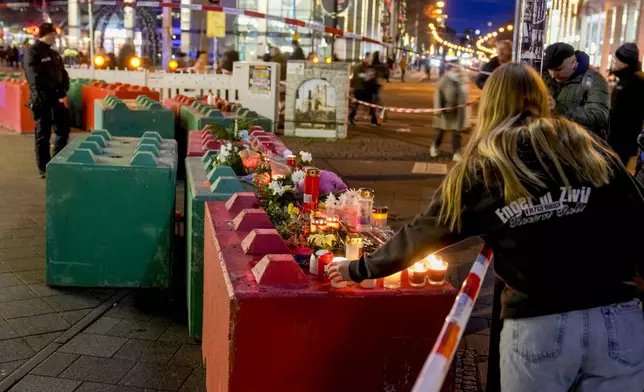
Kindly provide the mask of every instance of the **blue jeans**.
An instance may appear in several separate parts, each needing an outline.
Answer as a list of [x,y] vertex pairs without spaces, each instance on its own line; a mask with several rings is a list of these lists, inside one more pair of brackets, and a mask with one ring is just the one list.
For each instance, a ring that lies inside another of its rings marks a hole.
[[523,319],[506,319],[501,334],[500,352],[501,362],[501,391],[506,392],[567,392],[574,385],[578,392],[642,392],[644,388],[644,313],[639,299],[628,302],[584,310]]

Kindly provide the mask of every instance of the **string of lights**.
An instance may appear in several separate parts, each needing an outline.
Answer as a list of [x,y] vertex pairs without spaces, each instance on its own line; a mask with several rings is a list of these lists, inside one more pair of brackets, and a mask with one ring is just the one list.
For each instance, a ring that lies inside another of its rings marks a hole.
[[[443,39],[439,34],[436,27],[432,22],[427,26],[429,26],[431,33],[433,37],[439,44],[456,51],[473,54],[475,53],[474,49],[455,44]],[[478,52],[477,53],[479,56],[484,55],[484,53]]]
[[511,32],[514,28],[512,24],[510,24],[504,27],[501,27],[496,31],[489,33],[485,36],[481,36],[477,41],[476,45],[479,50],[485,53],[492,55],[496,55],[496,50],[484,46],[484,43],[497,37],[499,33],[504,33],[506,30]]

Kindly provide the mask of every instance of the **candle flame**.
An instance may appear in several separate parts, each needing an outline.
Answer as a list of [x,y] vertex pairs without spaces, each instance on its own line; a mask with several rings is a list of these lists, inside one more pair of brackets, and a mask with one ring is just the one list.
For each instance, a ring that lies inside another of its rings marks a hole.
[[429,269],[434,270],[446,270],[447,268],[447,262],[446,262],[441,258],[437,256],[432,254],[427,257],[426,262],[427,265]]
[[412,269],[416,272],[426,272],[427,268],[427,267],[424,261],[418,261],[420,262],[416,262],[412,267]]

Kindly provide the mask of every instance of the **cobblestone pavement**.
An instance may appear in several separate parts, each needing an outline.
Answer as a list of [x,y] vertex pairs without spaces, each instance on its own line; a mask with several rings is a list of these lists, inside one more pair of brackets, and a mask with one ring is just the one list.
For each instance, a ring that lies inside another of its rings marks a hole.
[[173,290],[165,291],[110,290],[55,288],[44,285],[45,248],[45,181],[37,177],[33,154],[33,135],[20,136],[0,131],[0,391],[25,392],[148,392],[164,390],[188,392],[205,390],[200,347],[188,338],[181,305],[174,300]]

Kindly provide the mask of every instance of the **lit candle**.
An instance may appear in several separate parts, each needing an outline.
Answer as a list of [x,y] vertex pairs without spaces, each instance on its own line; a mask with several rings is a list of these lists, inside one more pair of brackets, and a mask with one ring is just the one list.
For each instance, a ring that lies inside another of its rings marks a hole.
[[349,234],[346,239],[345,244],[345,254],[346,258],[352,261],[360,259],[362,253],[363,245],[363,238],[356,234]]
[[[347,287],[348,283],[347,281],[336,282],[332,280],[331,281],[331,286],[335,288],[343,288]],[[331,263],[327,265],[327,271],[332,264],[343,261],[347,261],[347,258],[341,257],[334,257]]]
[[311,218],[311,222],[310,229],[311,233],[322,233],[326,230],[327,226],[327,221],[325,217],[323,216],[312,216]]
[[437,256],[433,255],[428,255],[426,262],[428,270],[427,273],[429,284],[439,286],[445,284],[445,279],[448,263],[441,258]]
[[324,250],[316,252],[317,258],[317,266],[318,278],[321,280],[328,280],[328,265],[333,262],[334,257],[333,253],[327,250]]
[[286,177],[285,176],[284,174],[272,174],[271,179],[272,177],[272,180],[282,180]]
[[399,289],[401,286],[401,272],[397,272],[393,274],[384,278],[383,283],[384,288],[387,289]]
[[359,190],[358,209],[358,232],[367,232],[371,230],[372,220],[371,221],[372,216],[373,204],[374,195],[373,190],[366,188],[362,188]]
[[328,229],[337,230],[341,229],[340,228],[340,222],[338,217],[336,216],[330,216],[332,217],[327,217],[327,223],[326,221],[327,227]]
[[296,166],[296,156],[294,155],[288,155],[286,158],[287,164],[292,167],[295,168]]
[[320,170],[316,168],[311,167],[306,169],[305,174],[303,194],[304,208],[305,211],[310,210],[317,208],[319,200],[320,172]]
[[424,287],[426,283],[427,267],[424,261],[419,261],[412,266],[408,268],[408,274],[409,282],[412,287],[418,287],[416,288]]
[[388,207],[384,206],[382,207],[376,207],[373,209],[372,216],[372,226],[380,228],[385,227],[387,226],[388,212]]

